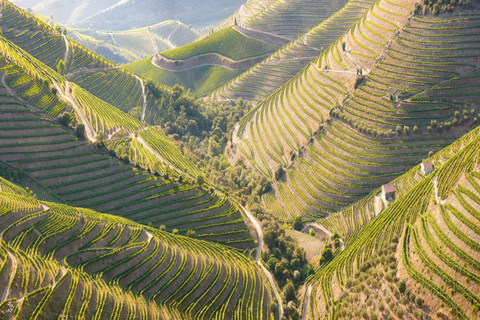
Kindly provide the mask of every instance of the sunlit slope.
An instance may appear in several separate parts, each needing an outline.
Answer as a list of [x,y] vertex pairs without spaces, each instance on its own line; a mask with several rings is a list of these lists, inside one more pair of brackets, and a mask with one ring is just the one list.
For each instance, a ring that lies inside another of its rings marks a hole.
[[[18,64],[2,62],[5,85],[0,89],[3,93],[0,158],[15,167],[21,169],[50,190],[72,204],[105,212],[116,212],[141,223],[156,226],[164,225],[169,229],[178,229],[181,234],[194,229],[198,237],[240,247],[251,247],[253,240],[238,210],[225,196],[213,194],[184,183],[173,180],[187,170],[192,176],[198,174],[197,168],[179,152],[173,144],[161,133],[152,128],[145,127],[140,121],[124,113],[75,85],[69,84],[73,95],[67,103],[55,96],[52,103],[62,103],[63,109],[71,112],[73,123],[83,122],[88,136],[95,138],[100,132],[108,136],[120,131],[132,140],[121,154],[125,161],[135,163],[138,168],[123,163],[116,158],[96,150],[96,146],[77,139],[73,132],[57,125],[47,113],[52,109],[37,102],[49,99],[51,91],[45,88],[36,68],[55,77],[55,73],[39,62],[36,66],[27,62],[36,60],[23,51],[23,56],[14,55],[16,46],[5,42],[1,48],[8,48],[9,60],[16,56]],[[140,167],[165,176],[161,178],[140,169]],[[141,139],[134,136],[134,132],[140,132]]]
[[[273,180],[275,171],[280,167],[288,168],[285,176],[276,183],[277,199],[286,204],[287,216],[301,213],[309,215],[324,214],[338,210],[347,204],[359,199],[372,190],[402,174],[426,157],[429,152],[441,149],[469,130],[478,113],[474,106],[456,104],[446,101],[407,99],[418,93],[460,77],[468,77],[476,68],[478,49],[474,44],[477,11],[467,18],[456,15],[442,15],[437,18],[412,16],[412,9],[407,4],[379,1],[341,38],[317,59],[284,86],[254,109],[242,120],[230,154],[233,159],[243,158],[260,172]],[[467,100],[473,102],[478,98],[471,94]],[[398,89],[392,97],[388,89]],[[429,44],[425,49],[424,41]]]
[[[396,200],[358,231],[357,236],[350,241],[343,252],[337,253],[331,262],[318,270],[316,274],[307,281],[311,288],[311,293],[304,302],[308,311],[307,319],[323,319],[326,313],[341,315],[341,306],[334,301],[340,299],[340,292],[361,268],[370,268],[363,263],[381,255],[379,250],[396,238],[400,238],[400,243],[396,247],[396,254],[379,260],[384,265],[395,263],[397,271],[394,276],[406,281],[408,289],[421,297],[430,305],[422,311],[433,317],[468,319],[475,318],[478,302],[479,252],[480,234],[478,229],[480,204],[479,147],[479,129],[477,128],[431,159],[435,165],[435,171],[426,176],[419,173],[417,167],[396,183],[396,188],[399,192]],[[408,307],[399,305],[405,313],[409,313]],[[375,304],[362,307],[375,310]],[[388,313],[395,311],[389,308]]]
[[3,36],[19,46],[36,58],[50,67],[55,70],[59,61],[63,60],[66,66],[67,72],[73,72],[82,69],[91,69],[96,68],[113,67],[112,63],[71,40],[69,40],[44,23],[7,1],[4,1],[1,9],[2,15],[0,19],[0,25],[3,32]]
[[208,98],[221,101],[241,98],[255,103],[259,103],[273,93],[304,68],[308,63],[315,59],[334,42],[370,8],[374,1],[360,1],[352,0],[347,2],[324,3],[325,6],[337,8],[337,12],[329,17],[327,12],[318,16],[317,24],[312,24],[310,30],[303,35],[298,37],[255,66],[229,82],[211,94]]
[[179,84],[191,90],[200,97],[209,93],[250,67],[261,61],[278,48],[277,46],[245,36],[234,28],[226,28],[200,41],[194,42],[182,47],[162,52],[154,57],[126,65],[125,68],[141,76],[153,79],[157,82],[169,86]]
[[267,306],[271,296],[261,270],[254,262],[235,250],[202,241],[175,235],[137,224],[129,220],[99,213],[91,210],[50,203],[2,191],[0,197],[1,262],[3,267],[0,273],[2,287],[8,290],[2,296],[1,309],[6,310],[9,302],[15,306],[17,314],[36,314],[51,318],[55,314],[99,319],[110,318],[122,319],[139,313],[149,317],[172,319],[201,318],[264,319],[269,317]]

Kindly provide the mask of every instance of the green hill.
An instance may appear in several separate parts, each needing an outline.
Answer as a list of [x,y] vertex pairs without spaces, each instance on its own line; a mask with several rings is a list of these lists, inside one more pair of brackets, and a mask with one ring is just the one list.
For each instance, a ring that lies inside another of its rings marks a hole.
[[20,194],[11,193],[4,189],[5,185],[11,186],[0,178],[0,226],[1,236],[0,243],[1,281],[0,287],[4,293],[0,307],[2,315],[48,318],[61,317],[109,318],[124,319],[128,316],[144,316],[165,319],[182,319],[194,317],[268,318],[267,304],[270,298],[269,290],[258,266],[235,250],[202,241],[175,235],[138,224],[126,219],[100,213],[87,209],[40,201]]
[[136,74],[153,80],[164,85],[171,86],[178,84],[192,91],[195,95],[202,96],[209,94],[224,83],[237,76],[251,65],[262,60],[269,53],[273,51],[278,47],[255,39],[250,38],[231,28],[227,28],[213,34],[206,38],[179,48],[165,51],[154,57],[125,65],[126,69]]

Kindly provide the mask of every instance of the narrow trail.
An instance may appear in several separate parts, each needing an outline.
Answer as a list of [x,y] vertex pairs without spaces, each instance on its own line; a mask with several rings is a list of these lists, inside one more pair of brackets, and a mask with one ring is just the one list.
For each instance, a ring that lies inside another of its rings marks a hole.
[[166,40],[169,45],[173,48],[176,48],[176,46],[170,42],[170,39],[172,35],[181,25],[180,21],[178,21],[178,25],[177,26],[169,35]]
[[6,301],[10,292],[10,288],[13,282],[18,268],[17,261],[16,257],[9,251],[7,252],[9,257],[9,258],[12,262],[12,269],[10,273],[10,277],[8,282],[8,286],[7,286],[3,295],[2,296],[2,300],[0,301]]
[[62,34],[63,39],[65,43],[66,48],[65,51],[63,59],[64,63],[67,64],[67,62],[69,51],[69,45],[68,40],[66,36],[67,35]]
[[111,35],[110,36],[111,38],[113,43],[115,43],[113,44],[119,47],[122,48],[124,47],[116,41],[112,32],[107,32],[103,34]]
[[140,83],[142,89],[143,103],[142,112],[141,121],[143,122],[145,117],[146,107],[146,100],[145,87],[142,79],[136,75],[135,76],[138,80]]
[[278,301],[279,313],[279,319],[283,318],[283,305],[281,297],[277,289],[273,276],[263,265],[260,260],[260,256],[261,250],[263,246],[263,233],[260,224],[256,218],[242,206],[240,205],[242,209],[254,226],[257,232],[258,236],[258,245],[256,249],[255,262],[261,267],[268,279],[270,283],[272,289]]
[[85,127],[85,133],[88,140],[95,142],[96,133],[91,124],[88,120],[83,109],[77,104],[75,99],[73,95],[69,93],[69,82],[65,80],[65,91],[63,91],[61,87],[55,82],[53,83],[57,91],[61,98],[68,101],[72,106],[75,110],[78,115],[80,116],[81,120]]
[[306,320],[307,318],[308,305],[309,303],[312,287],[310,283],[309,283],[306,288],[306,290],[302,307],[302,320]]
[[147,31],[149,35],[153,48],[153,54],[155,55],[159,52],[158,47],[156,43],[153,35],[150,30],[150,28],[148,28]]

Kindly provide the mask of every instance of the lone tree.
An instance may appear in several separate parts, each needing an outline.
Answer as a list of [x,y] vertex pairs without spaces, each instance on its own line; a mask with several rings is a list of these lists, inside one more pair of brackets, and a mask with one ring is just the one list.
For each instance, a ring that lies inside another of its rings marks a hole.
[[201,188],[205,182],[205,177],[201,174],[199,174],[196,178],[196,184]]
[[71,119],[70,114],[71,113],[65,112],[59,116],[59,122],[64,126],[68,126],[68,123],[69,125]]
[[85,128],[84,124],[78,123],[75,128],[75,133],[78,138],[85,138]]
[[65,64],[63,60],[60,60],[58,63],[56,68],[58,73],[62,75],[65,75],[66,73],[66,68]]

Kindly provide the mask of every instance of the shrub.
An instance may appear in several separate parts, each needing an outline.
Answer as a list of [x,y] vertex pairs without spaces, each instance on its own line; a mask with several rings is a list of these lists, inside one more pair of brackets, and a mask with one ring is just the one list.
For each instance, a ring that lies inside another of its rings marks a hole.
[[296,302],[296,293],[294,285],[289,281],[285,286],[283,289],[283,294],[285,298],[286,302],[287,302],[291,301]]
[[186,237],[194,238],[196,237],[196,233],[195,230],[188,230],[186,235],[188,236]]
[[177,229],[173,229],[172,232],[172,234],[177,235],[179,234],[179,230]]
[[75,130],[75,135],[79,138],[85,138],[85,128],[84,124],[80,123],[76,125]]
[[159,230],[164,231],[166,231],[166,226],[165,225],[161,225],[159,228]]
[[60,124],[64,126],[68,126],[71,120],[70,113],[66,112],[64,112],[59,116],[58,120],[59,119]]
[[300,231],[302,229],[303,223],[302,218],[301,216],[297,216],[297,218],[296,216],[293,222],[293,228],[298,231]]

